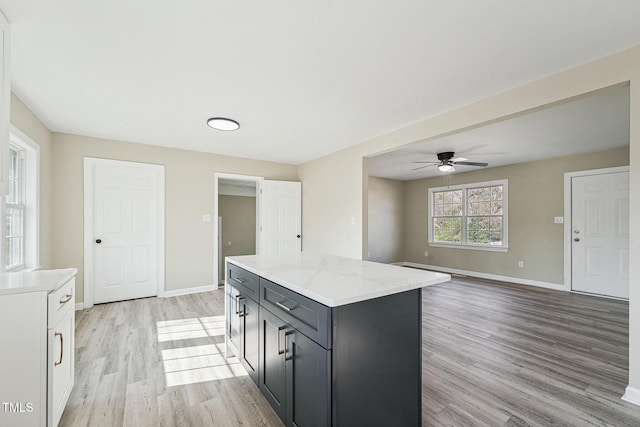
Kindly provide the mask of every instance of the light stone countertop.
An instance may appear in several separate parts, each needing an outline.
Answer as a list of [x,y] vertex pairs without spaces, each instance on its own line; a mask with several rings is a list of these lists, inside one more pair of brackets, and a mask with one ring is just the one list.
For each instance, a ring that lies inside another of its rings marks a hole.
[[440,273],[386,264],[307,252],[291,255],[252,255],[227,257],[226,261],[327,306],[334,307],[425,287],[450,280],[450,275]]
[[6,273],[0,274],[0,296],[3,295],[42,291],[51,292],[57,289],[77,274],[77,268],[70,268],[66,269],[46,270],[39,270],[27,272],[22,272]]

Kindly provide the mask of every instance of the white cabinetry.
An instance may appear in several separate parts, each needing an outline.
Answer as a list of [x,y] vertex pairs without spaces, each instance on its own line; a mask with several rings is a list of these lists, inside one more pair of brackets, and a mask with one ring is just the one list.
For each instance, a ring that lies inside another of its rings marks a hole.
[[0,426],[6,427],[21,426],[41,426],[54,427],[58,424],[74,383],[75,280],[73,277],[51,292],[44,290],[20,293],[0,294],[0,379]]
[[6,194],[8,189],[8,171],[9,137],[10,105],[10,25],[1,10],[0,13],[0,195]]
[[47,426],[57,426],[69,397],[74,383],[74,352],[75,344],[74,340],[75,332],[75,280],[72,279],[56,291],[48,295],[48,328],[47,387]]

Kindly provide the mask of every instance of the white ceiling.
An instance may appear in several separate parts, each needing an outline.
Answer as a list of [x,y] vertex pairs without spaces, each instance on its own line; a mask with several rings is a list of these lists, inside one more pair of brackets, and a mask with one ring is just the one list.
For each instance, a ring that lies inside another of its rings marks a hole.
[[[436,153],[450,151],[471,161],[489,163],[488,167],[493,167],[582,153],[593,152],[629,145],[630,119],[629,87],[625,85],[606,89],[552,106],[484,126],[439,138],[419,142],[369,159],[369,175],[400,180],[414,180],[443,174],[436,166],[413,170],[425,165],[412,162],[416,161],[437,161]],[[455,173],[468,172],[479,168],[470,166],[455,165]]]
[[[400,0],[239,1],[111,0],[0,0],[0,7],[12,24],[12,90],[53,131],[299,164],[505,90],[640,43],[640,2],[636,0],[538,0],[534,1],[490,0]],[[228,116],[241,122],[239,132],[216,132],[205,125],[207,117]]]

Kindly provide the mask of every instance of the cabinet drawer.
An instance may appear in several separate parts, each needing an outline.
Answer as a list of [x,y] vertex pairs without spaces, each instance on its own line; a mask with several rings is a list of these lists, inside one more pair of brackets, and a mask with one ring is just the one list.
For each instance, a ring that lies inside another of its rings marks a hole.
[[331,330],[330,326],[331,312],[330,308],[292,291],[270,281],[260,278],[260,303],[289,324],[319,344],[326,349],[331,349]]
[[228,267],[228,276],[229,284],[237,288],[242,294],[251,298],[257,302],[259,299],[259,280],[258,276],[243,269],[231,263],[227,263]]
[[61,318],[70,311],[75,310],[75,278],[72,278],[58,289],[48,295],[48,327],[50,328],[54,326],[58,321]]

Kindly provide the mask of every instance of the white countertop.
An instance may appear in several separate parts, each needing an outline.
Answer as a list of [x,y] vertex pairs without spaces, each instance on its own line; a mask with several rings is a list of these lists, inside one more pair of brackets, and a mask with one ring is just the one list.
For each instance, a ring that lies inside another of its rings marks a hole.
[[450,275],[423,270],[327,255],[304,252],[292,255],[254,255],[227,257],[226,261],[238,266],[291,290],[327,306],[334,307],[416,289],[450,280]]
[[43,291],[50,292],[57,289],[77,274],[77,268],[67,268],[69,269],[46,270],[40,270],[28,272],[20,272],[0,274],[0,295]]

